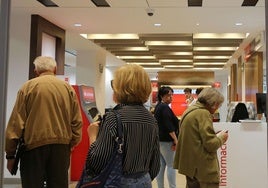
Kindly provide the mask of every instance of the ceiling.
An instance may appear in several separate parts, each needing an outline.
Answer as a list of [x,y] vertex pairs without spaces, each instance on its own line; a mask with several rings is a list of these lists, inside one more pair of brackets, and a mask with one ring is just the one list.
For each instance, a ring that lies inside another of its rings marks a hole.
[[[88,43],[94,43],[105,49],[109,55],[122,59],[118,61],[125,63],[138,63],[147,68],[151,68],[171,70],[216,69],[221,69],[226,68],[245,46],[265,28],[265,0],[249,0],[248,2],[257,2],[255,6],[241,6],[244,0],[203,0],[202,6],[189,6],[188,0],[105,0],[110,7],[97,7],[91,0],[51,0],[59,7],[46,7],[36,0],[11,0],[12,7],[11,11],[24,12],[34,14],[38,14],[69,32],[83,35],[88,41]],[[103,0],[95,0],[101,2],[106,2]],[[154,15],[149,16],[148,11]],[[82,24],[78,27],[74,24]],[[161,24],[161,26],[155,26],[155,24]],[[113,62],[107,64],[111,66]],[[235,25],[239,23],[243,25]]]

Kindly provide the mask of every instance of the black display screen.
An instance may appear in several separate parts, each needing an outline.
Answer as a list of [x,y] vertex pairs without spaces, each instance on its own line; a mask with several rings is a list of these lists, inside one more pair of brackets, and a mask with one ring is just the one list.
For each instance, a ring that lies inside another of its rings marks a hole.
[[260,114],[264,113],[266,116],[266,93],[256,93],[256,101],[257,113]]

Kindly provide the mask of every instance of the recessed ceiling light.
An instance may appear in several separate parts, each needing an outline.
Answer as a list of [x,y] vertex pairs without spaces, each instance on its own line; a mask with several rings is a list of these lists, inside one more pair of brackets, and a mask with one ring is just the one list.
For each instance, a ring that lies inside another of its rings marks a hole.
[[77,27],[81,27],[83,25],[79,23],[75,23],[74,26]]
[[234,24],[237,26],[242,26],[244,24],[239,22]]
[[197,23],[195,24],[198,26],[201,24]]
[[154,26],[156,27],[160,27],[162,25],[159,23],[155,23]]

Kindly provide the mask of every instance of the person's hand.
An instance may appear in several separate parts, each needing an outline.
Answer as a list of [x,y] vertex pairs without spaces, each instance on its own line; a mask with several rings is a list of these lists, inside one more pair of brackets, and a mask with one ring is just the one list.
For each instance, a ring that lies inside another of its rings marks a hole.
[[227,141],[228,137],[228,131],[224,130],[223,130],[219,132],[218,131],[217,135],[221,140],[222,138],[223,143],[225,143]]
[[89,139],[90,143],[91,143],[95,141],[99,130],[99,127],[100,121],[96,121],[96,122],[91,123],[87,129],[87,131],[90,141]]
[[178,141],[177,143],[177,141],[173,141],[171,148],[172,151],[175,151],[177,146]]
[[7,168],[10,173],[11,173],[13,167],[15,162],[15,159],[8,159],[7,162]]
[[227,141],[228,137],[228,132],[224,132],[222,136],[223,140],[223,144],[224,143]]

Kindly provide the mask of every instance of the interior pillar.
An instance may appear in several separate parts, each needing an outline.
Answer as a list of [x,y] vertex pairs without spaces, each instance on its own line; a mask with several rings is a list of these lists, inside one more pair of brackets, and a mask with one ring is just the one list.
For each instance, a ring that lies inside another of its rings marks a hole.
[[0,187],[3,187],[3,176],[4,166],[3,168],[4,160],[4,140],[5,136],[4,135],[6,124],[5,120],[6,112],[6,104],[7,84],[8,62],[8,52],[9,30],[9,25],[10,7],[11,1],[9,0],[0,0],[0,23],[1,27],[0,32],[0,55],[1,59],[0,64],[0,113],[0,161],[1,159],[0,166]]

